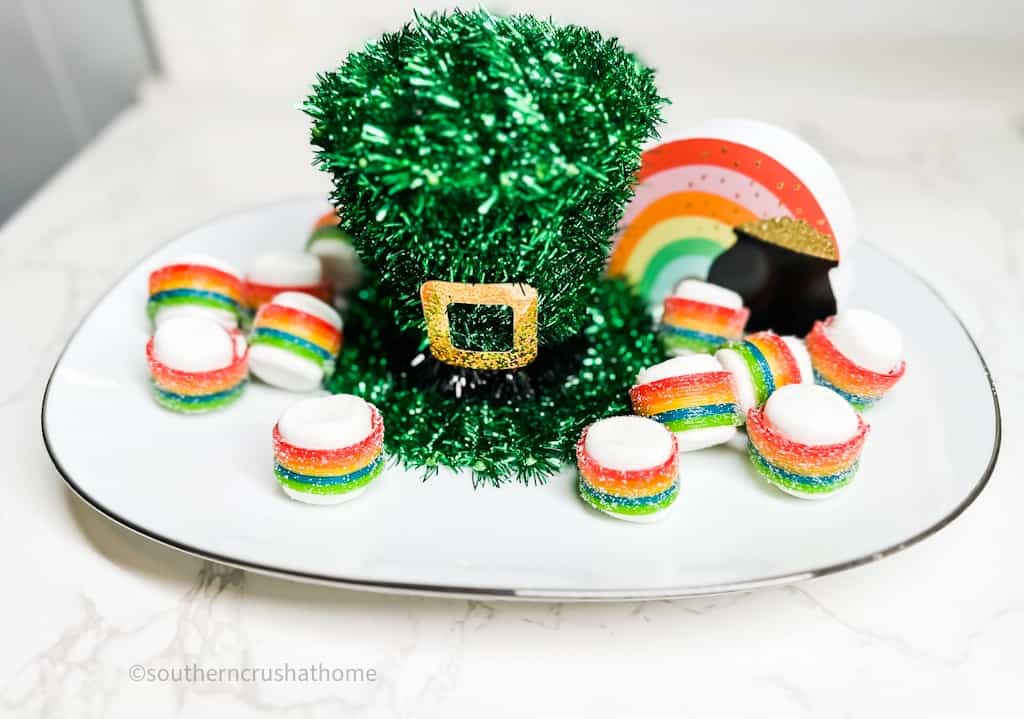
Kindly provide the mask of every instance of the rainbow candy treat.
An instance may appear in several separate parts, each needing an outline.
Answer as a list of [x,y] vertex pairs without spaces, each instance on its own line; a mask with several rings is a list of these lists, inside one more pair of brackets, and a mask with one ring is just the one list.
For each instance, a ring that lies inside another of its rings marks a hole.
[[322,301],[330,303],[333,296],[332,288],[330,282],[326,280],[314,285],[302,286],[280,286],[257,283],[247,280],[244,285],[244,291],[245,305],[251,312],[255,312],[264,305],[268,303],[277,295],[284,292],[297,292],[310,295]]
[[379,411],[371,403],[371,432],[365,439],[353,445],[335,449],[307,449],[293,445],[284,440],[277,424],[273,429],[274,473],[282,487],[290,494],[317,495],[331,502],[349,498],[366,486],[381,473],[384,465],[383,449],[384,427]]
[[319,240],[333,240],[351,242],[350,238],[339,226],[339,218],[337,214],[334,210],[330,210],[319,217],[314,224],[311,234],[307,240],[306,249]]
[[686,432],[703,429],[725,427],[732,428],[742,423],[737,411],[737,406],[730,373],[723,370],[675,376],[632,386],[629,393],[634,412],[660,422],[673,432]]
[[[302,364],[311,363],[315,366],[313,387],[323,378],[333,372],[334,364],[342,343],[340,320],[330,307],[302,294],[282,294],[260,308],[253,321],[249,339],[250,345],[254,348],[253,371],[261,378],[277,385],[264,369],[264,350],[257,348],[266,347],[285,352],[292,356],[284,360],[293,363],[298,359],[297,372],[303,375]],[[314,313],[318,310],[332,316],[339,322],[339,327]],[[283,386],[290,389],[301,389],[286,382]]]
[[755,469],[767,481],[787,493],[806,498],[822,497],[847,485],[857,472],[860,456],[869,428],[858,415],[857,432],[847,441],[835,444],[813,446],[789,440],[771,426],[761,408],[750,410],[747,419],[747,431],[749,439],[748,454]]
[[791,348],[782,337],[770,331],[762,331],[747,336],[744,340],[727,344],[714,355],[732,375],[742,417],[752,408],[761,407],[775,390],[786,385],[800,383],[803,379],[799,364]]
[[664,311],[661,322],[660,331],[664,344],[669,351],[705,353],[713,352],[724,344],[741,338],[750,313],[748,308],[733,309],[681,297],[669,296],[664,301]]
[[199,308],[212,314],[223,326],[234,327],[242,316],[243,284],[239,277],[219,268],[193,262],[182,262],[161,267],[149,275],[149,299],[147,305],[147,312],[152,322],[157,323],[159,314],[165,310],[186,307]]
[[342,294],[359,285],[362,279],[362,267],[354,246],[353,238],[339,226],[339,216],[332,210],[318,218],[307,240],[305,247],[307,252],[320,258],[324,272],[329,279],[335,293]]
[[825,332],[826,323],[816,322],[810,333],[804,339],[813,364],[816,382],[840,394],[859,412],[869,408],[885,395],[899,380],[904,374],[906,365],[903,361],[889,373],[879,373],[857,365],[841,353],[832,343]]
[[583,433],[576,446],[577,463],[579,471],[578,489],[581,498],[595,509],[619,518],[640,522],[653,520],[656,515],[672,505],[678,497],[678,449],[675,437],[671,437],[672,449],[669,458],[659,465],[641,470],[614,470],[601,465],[588,453],[586,445],[589,426]]
[[241,334],[236,330],[224,330],[230,333],[235,350],[232,362],[224,368],[201,372],[189,372],[174,369],[157,360],[154,350],[154,338],[150,338],[146,347],[146,354],[151,376],[151,384],[153,395],[158,404],[168,409],[184,413],[201,413],[228,406],[237,400],[247,383],[248,371],[248,347],[239,353],[240,347],[244,347]]

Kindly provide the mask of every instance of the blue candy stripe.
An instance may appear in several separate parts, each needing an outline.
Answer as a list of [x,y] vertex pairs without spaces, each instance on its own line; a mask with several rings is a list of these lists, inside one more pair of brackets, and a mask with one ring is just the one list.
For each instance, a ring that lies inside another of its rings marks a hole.
[[247,381],[243,379],[241,382],[230,389],[215,393],[203,395],[184,395],[164,390],[153,382],[151,384],[154,392],[162,397],[172,401],[196,405],[220,400],[241,392]]
[[703,342],[715,344],[722,344],[727,342],[727,338],[720,336],[662,323],[661,330],[667,333],[688,339],[697,340]]
[[662,423],[666,423],[681,420],[691,420],[711,416],[727,414],[734,414],[738,411],[735,403],[722,403],[720,404],[703,405],[692,407],[680,408],[653,415],[650,418]]
[[657,494],[644,497],[622,497],[602,492],[596,489],[581,478],[580,485],[587,493],[599,501],[620,506],[633,507],[641,507],[659,503],[678,493],[678,482],[673,483],[671,487]]
[[344,475],[334,476],[313,476],[296,473],[276,462],[274,469],[275,473],[287,479],[297,483],[319,486],[336,486],[354,482],[374,471],[383,460],[383,453],[380,453],[372,462],[358,470]]
[[840,388],[834,385],[824,378],[818,371],[814,372],[815,383],[832,390],[843,397],[852,405],[862,409],[872,406],[879,398],[867,397],[851,393]]
[[236,309],[240,308],[238,301],[226,295],[216,292],[186,288],[167,290],[150,295],[149,302],[154,303],[158,303],[165,299],[190,298],[213,300],[229,305]]
[[332,361],[333,357],[329,351],[318,345],[305,339],[292,334],[277,329],[265,327],[258,327],[253,330],[253,338],[263,337],[274,338],[279,340],[313,352],[320,357],[326,362]]
[[749,444],[749,451],[752,458],[761,464],[769,471],[795,484],[810,486],[827,486],[845,484],[857,471],[859,467],[859,460],[845,470],[836,474],[819,476],[800,475],[781,468],[765,459],[753,444]]

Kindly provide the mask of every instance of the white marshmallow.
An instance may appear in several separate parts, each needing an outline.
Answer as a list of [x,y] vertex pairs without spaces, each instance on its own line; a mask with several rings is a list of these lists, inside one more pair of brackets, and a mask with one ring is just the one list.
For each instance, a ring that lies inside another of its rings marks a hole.
[[364,493],[370,487],[368,485],[346,492],[338,494],[318,494],[299,491],[287,486],[281,485],[282,489],[287,496],[295,500],[306,504],[324,506],[336,505],[345,503],[355,499]]
[[799,338],[795,336],[790,335],[781,337],[782,340],[790,350],[794,357],[800,373],[800,383],[805,384],[814,384],[813,365],[808,351],[803,341]]
[[185,317],[194,317],[211,321],[226,329],[233,329],[238,327],[238,319],[235,313],[223,309],[194,304],[183,304],[181,305],[170,305],[159,308],[153,318],[154,327],[158,328],[170,320]]
[[591,425],[587,432],[585,448],[594,461],[607,469],[625,471],[644,470],[659,466],[669,459],[673,450],[671,433],[662,425],[654,420],[637,416],[619,416],[600,420]]
[[[673,358],[644,369],[639,372],[636,379],[636,384],[644,384],[672,377],[683,376],[708,372],[719,372],[723,370],[723,366],[714,356],[705,354],[693,354]],[[736,427],[726,426],[701,428],[675,432],[680,452],[688,452],[706,448],[727,442],[736,434]]]
[[651,366],[640,371],[636,378],[636,384],[645,384],[672,377],[683,376],[700,373],[722,371],[722,366],[713,356],[705,354],[697,354],[681,357],[676,357]]
[[254,258],[249,269],[248,278],[253,283],[272,286],[292,287],[318,285],[322,280],[323,272],[319,258],[305,252],[273,252],[261,254]]
[[271,299],[271,304],[287,307],[301,311],[319,318],[330,324],[337,329],[341,329],[343,325],[342,319],[335,309],[321,300],[311,295],[301,292],[288,291],[277,294]]
[[678,502],[672,502],[669,506],[654,512],[646,514],[632,514],[618,513],[606,510],[598,510],[611,517],[631,523],[640,524],[651,524],[662,520],[671,512]]
[[686,278],[677,283],[673,291],[674,296],[733,309],[740,309],[743,305],[742,297],[737,293],[727,288],[715,284],[692,278]]
[[851,259],[846,259],[828,271],[828,276],[838,312],[842,312],[846,310],[847,301],[851,293],[856,280],[856,270]]
[[167,367],[184,372],[203,372],[221,369],[230,365],[235,357],[235,345],[231,334],[220,325],[212,320],[196,316],[180,316],[163,322],[156,330],[153,337],[153,350],[155,358]]
[[750,371],[741,355],[733,349],[724,348],[717,351],[713,357],[731,374],[732,383],[741,420],[745,422],[747,413],[751,409],[756,406],[756,389]]
[[339,292],[347,291],[360,283],[362,270],[361,263],[351,242],[338,238],[320,238],[309,244],[307,251],[320,259],[325,274],[330,278],[333,288]]
[[247,347],[247,341],[244,335],[240,331],[234,335],[235,345],[235,353],[237,357],[245,354]]
[[315,450],[330,450],[347,448],[365,440],[372,432],[372,413],[369,404],[361,398],[351,394],[339,394],[330,396],[305,399],[290,406],[278,419],[278,428],[282,438],[288,443],[301,448]]
[[172,264],[177,265],[181,264],[194,265],[212,268],[234,276],[241,279],[241,275],[235,267],[227,262],[218,258],[208,255],[200,253],[189,253],[175,260]]
[[795,384],[781,387],[771,395],[764,406],[764,414],[768,424],[782,435],[793,442],[813,446],[837,444],[851,439],[858,430],[858,415],[844,398],[828,388],[812,384]]
[[847,491],[852,484],[852,482],[841,487],[825,492],[803,492],[783,486],[779,484],[772,484],[776,489],[790,496],[806,500],[817,501],[834,497]]
[[295,392],[306,392],[318,388],[323,380],[323,371],[316,363],[280,348],[262,344],[253,344],[249,351],[250,371],[266,384]]
[[689,430],[675,433],[677,438],[680,452],[691,452],[727,443],[738,433],[736,427],[731,425],[710,427]]
[[849,309],[835,316],[825,327],[825,334],[839,352],[856,365],[880,374],[889,373],[897,367],[902,359],[903,345],[901,333],[892,323],[880,316],[863,309]]

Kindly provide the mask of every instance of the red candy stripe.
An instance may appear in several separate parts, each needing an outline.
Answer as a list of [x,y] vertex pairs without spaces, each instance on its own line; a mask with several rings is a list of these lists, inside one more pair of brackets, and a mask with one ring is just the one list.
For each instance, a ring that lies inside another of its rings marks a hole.
[[729,336],[741,336],[749,317],[750,310],[744,306],[738,309],[730,308],[681,297],[671,296],[666,298],[664,303],[665,315],[679,313],[687,317],[700,317],[720,324],[732,334]]
[[709,391],[721,388],[731,383],[731,374],[726,371],[712,371],[665,378],[631,387],[629,391],[631,402],[634,407],[644,407],[663,398],[667,394],[679,399],[703,399]]
[[335,210],[332,210],[325,213],[319,217],[314,225],[314,231],[326,227],[337,227],[340,221],[340,219]]
[[329,303],[332,297],[332,291],[331,284],[325,280],[318,284],[305,286],[289,286],[267,285],[245,281],[243,288],[246,307],[256,308],[271,301],[273,297],[280,293],[287,292],[298,292],[311,295]]
[[208,277],[215,278],[221,281],[240,297],[243,283],[237,276],[211,266],[192,263],[180,263],[162,267],[152,272],[149,277],[149,286],[151,294],[168,275],[173,276],[179,273],[197,271],[201,272]]
[[868,397],[879,397],[893,387],[905,373],[906,363],[902,360],[898,367],[888,373],[877,373],[854,363],[839,351],[828,338],[824,330],[833,319],[829,318],[825,323],[818,321],[804,340],[812,359],[814,366],[827,380],[844,390]]
[[[749,439],[768,461],[790,471],[797,471],[803,474],[828,474],[841,471],[848,467],[859,457],[870,428],[858,414],[858,430],[850,439],[840,443],[827,445],[809,445],[793,441],[780,434],[767,420],[762,409],[755,408],[748,411],[747,430]],[[807,470],[824,470],[816,472]]]

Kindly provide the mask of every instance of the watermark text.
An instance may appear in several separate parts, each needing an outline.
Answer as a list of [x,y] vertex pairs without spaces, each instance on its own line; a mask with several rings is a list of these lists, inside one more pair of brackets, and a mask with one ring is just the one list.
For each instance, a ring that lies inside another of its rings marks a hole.
[[132,682],[151,683],[343,683],[359,684],[376,682],[379,677],[374,667],[349,666],[330,666],[319,663],[304,665],[294,665],[289,663],[267,666],[207,666],[191,663],[174,666],[154,666],[135,664],[128,668],[128,677]]

